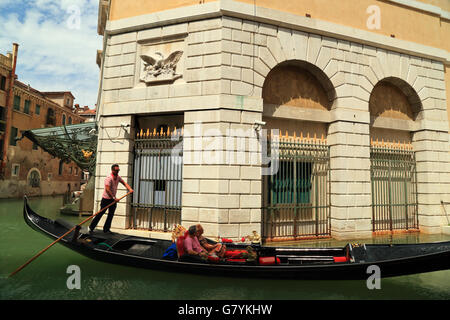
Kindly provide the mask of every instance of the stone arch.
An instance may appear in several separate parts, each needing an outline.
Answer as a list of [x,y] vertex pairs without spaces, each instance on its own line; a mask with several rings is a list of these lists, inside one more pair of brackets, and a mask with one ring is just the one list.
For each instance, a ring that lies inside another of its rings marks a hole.
[[40,183],[42,180],[41,174],[39,169],[35,168],[31,168],[28,173],[27,176],[27,184],[31,187],[35,188],[40,187]]
[[416,91],[405,81],[399,78],[393,77],[388,77],[381,80],[374,86],[370,96],[369,105],[369,110],[372,117],[387,117],[397,119],[415,121],[422,110],[422,103]]
[[361,69],[363,78],[365,76],[364,87],[368,92],[372,92],[373,88],[381,81],[389,82],[399,88],[410,100],[410,104],[416,108],[422,107],[420,102],[423,98],[420,92],[424,86],[424,82],[421,76],[426,70],[421,65],[426,63],[419,58],[405,54],[401,54],[394,52],[381,49],[372,48],[368,52],[370,55],[366,65]]
[[294,60],[289,60],[279,64],[268,73],[263,84],[262,94],[263,102],[278,105],[302,106],[308,108],[330,110],[336,95],[333,85],[329,79],[322,70],[310,63],[304,61]]
[[[333,88],[337,87],[333,78],[339,70],[338,61],[333,59],[333,50],[336,50],[337,40],[319,35],[271,25],[264,25],[264,30],[255,43],[259,46],[253,63],[254,79],[253,84],[261,89],[267,76],[273,69],[282,64],[293,64],[302,65],[317,78],[324,83],[328,82],[333,84]],[[261,98],[262,94],[261,90],[256,90],[254,95]],[[329,90],[331,95],[334,91]]]
[[420,116],[423,109],[421,101],[416,91],[406,81],[396,77],[386,77],[376,83],[371,92],[369,101],[370,123],[370,133],[371,137],[374,141],[383,139],[386,141],[395,141],[408,143],[412,143],[413,134],[418,128]]
[[287,133],[291,135],[298,134],[325,137],[327,136],[327,127],[331,117],[330,111],[336,98],[336,93],[333,85],[325,73],[319,68],[311,63],[300,60],[289,60],[278,64],[268,72],[262,87],[263,111],[263,119],[267,124],[266,129],[279,129],[283,134]]

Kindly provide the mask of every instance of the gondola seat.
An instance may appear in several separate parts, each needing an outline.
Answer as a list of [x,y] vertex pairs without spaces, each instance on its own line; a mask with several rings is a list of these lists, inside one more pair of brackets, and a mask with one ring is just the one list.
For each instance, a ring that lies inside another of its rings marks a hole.
[[338,257],[333,257],[335,263],[348,262],[348,257],[342,256]]
[[243,254],[247,253],[247,250],[227,250],[225,253],[224,257],[227,259],[237,259],[242,258]]
[[281,262],[279,258],[277,257],[260,257],[259,260],[259,264],[262,265],[273,265],[280,264]]

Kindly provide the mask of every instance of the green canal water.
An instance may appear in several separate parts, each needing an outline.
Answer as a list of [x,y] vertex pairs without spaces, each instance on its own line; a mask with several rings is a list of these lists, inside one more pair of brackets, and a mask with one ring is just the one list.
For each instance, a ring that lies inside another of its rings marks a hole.
[[[302,281],[282,280],[236,279],[154,271],[108,264],[92,260],[78,254],[58,244],[53,247],[12,278],[8,278],[9,274],[49,244],[51,240],[27,226],[22,217],[23,200],[0,200],[0,300],[20,299],[71,300],[103,300],[118,299],[123,300],[160,299],[183,300],[181,299],[248,300],[336,299],[362,299],[450,299],[450,270],[416,275],[382,279],[380,290],[369,290],[366,285],[366,281]],[[62,197],[30,198],[30,205],[37,212],[52,219],[59,218],[59,209],[62,204]],[[450,240],[449,236],[414,235],[361,240],[366,243],[377,242],[412,243]],[[66,269],[71,265],[79,266],[81,271],[81,289],[68,289],[66,284],[69,276]],[[324,240],[292,243],[288,245],[294,246],[332,246],[346,244],[341,241]],[[63,216],[67,220],[77,222],[80,218]]]

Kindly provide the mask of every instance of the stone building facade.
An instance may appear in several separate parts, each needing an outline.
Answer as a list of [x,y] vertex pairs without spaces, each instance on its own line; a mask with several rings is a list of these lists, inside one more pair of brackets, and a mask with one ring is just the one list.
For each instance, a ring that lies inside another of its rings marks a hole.
[[5,138],[6,124],[7,114],[5,106],[6,106],[8,102],[8,98],[11,85],[11,73],[13,65],[13,59],[12,54],[6,55],[7,56],[0,54],[0,108],[0,126],[0,159],[2,159],[5,152],[6,147],[4,142]]
[[[428,233],[439,233],[446,220],[440,202],[450,202],[449,114],[450,51],[443,39],[450,37],[450,13],[446,9],[415,1],[416,7],[403,7],[398,1],[376,2],[387,15],[398,14],[397,21],[412,15],[432,28],[439,36],[414,38],[402,23],[393,29],[378,31],[344,20],[338,22],[334,12],[326,11],[320,19],[320,5],[303,8],[300,2],[284,7],[270,1],[242,1],[220,0],[200,4],[175,1],[162,1],[151,7],[140,1],[100,1],[99,31],[105,37],[101,63],[100,99],[97,110],[99,134],[96,181],[96,199],[98,207],[103,189],[103,181],[114,162],[121,166],[121,176],[131,182],[135,177],[135,143],[140,129],[158,129],[162,126],[183,126],[183,147],[181,221],[183,225],[202,223],[208,236],[219,236],[239,239],[255,230],[264,234],[268,162],[262,137],[263,129],[278,129],[284,137],[326,145],[328,149],[326,192],[327,235],[337,238],[369,238],[374,233],[376,179],[374,155],[379,148],[412,151],[414,170],[399,195],[404,195],[414,184],[413,201],[418,224],[415,229]],[[133,216],[130,207],[136,200],[131,198],[118,205],[113,227],[127,229]],[[162,76],[155,66],[176,52],[182,53]],[[354,13],[352,5],[345,0],[340,10],[344,17]],[[155,119],[153,127],[142,127],[144,119]],[[365,23],[369,16],[363,7],[360,14]]]

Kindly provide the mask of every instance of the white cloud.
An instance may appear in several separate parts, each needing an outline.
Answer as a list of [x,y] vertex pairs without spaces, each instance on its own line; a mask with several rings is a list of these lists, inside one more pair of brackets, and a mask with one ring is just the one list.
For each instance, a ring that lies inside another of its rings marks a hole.
[[76,103],[93,107],[97,101],[99,69],[96,63],[96,51],[102,48],[102,37],[97,35],[97,20],[98,0],[50,0],[18,1],[0,0],[0,8],[5,8],[5,3],[9,2],[9,9],[0,11],[0,52],[4,53],[11,50],[13,42],[18,42],[19,49],[17,73],[20,80],[41,91],[72,91],[76,99]]

